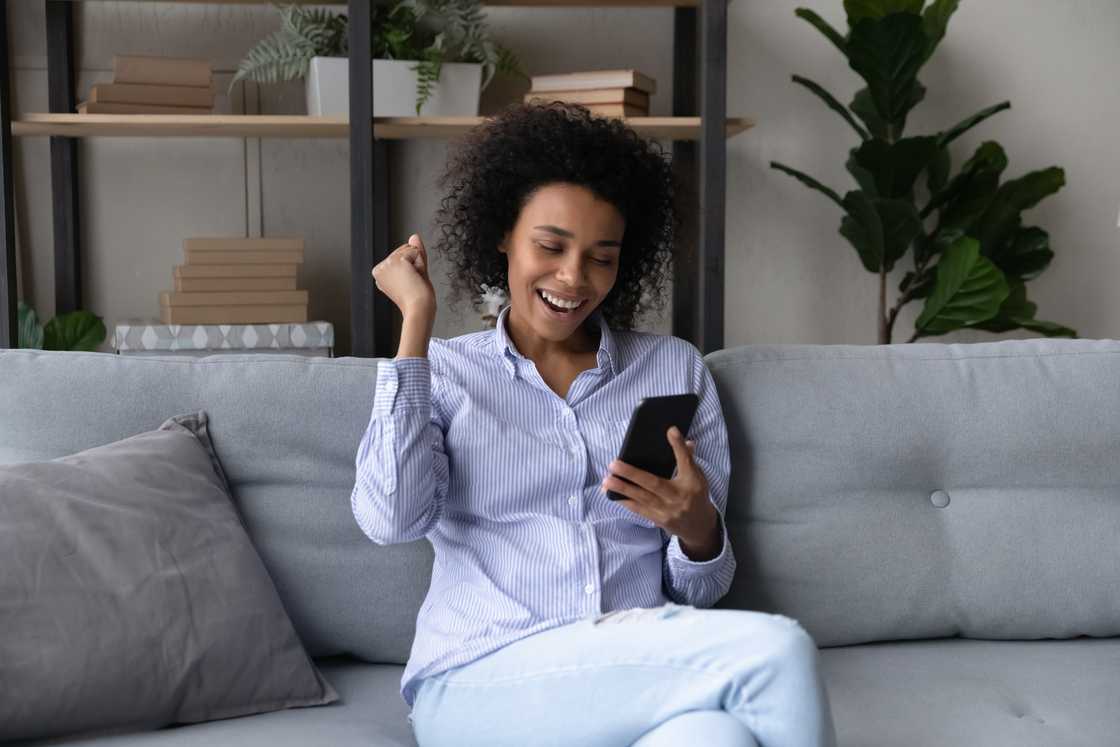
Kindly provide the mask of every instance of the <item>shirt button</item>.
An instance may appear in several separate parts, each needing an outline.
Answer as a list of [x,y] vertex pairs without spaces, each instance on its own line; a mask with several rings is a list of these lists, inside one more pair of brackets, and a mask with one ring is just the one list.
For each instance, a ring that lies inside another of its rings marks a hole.
[[578,497],[574,495],[568,498],[568,503],[572,506],[576,506],[578,501]]
[[587,594],[591,594],[594,592],[594,588],[593,584],[588,583],[584,588],[584,589]]

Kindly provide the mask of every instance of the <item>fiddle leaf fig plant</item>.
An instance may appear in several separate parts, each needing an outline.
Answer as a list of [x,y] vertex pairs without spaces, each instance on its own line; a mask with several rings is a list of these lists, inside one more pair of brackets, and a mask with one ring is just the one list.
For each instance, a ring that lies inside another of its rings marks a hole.
[[21,300],[18,305],[18,347],[48,350],[93,351],[106,339],[107,331],[102,319],[88,311],[78,310],[56,316],[44,325],[40,325],[36,311]]
[[[965,327],[999,333],[1021,327],[1046,336],[1077,336],[1074,330],[1057,323],[1035,319],[1036,305],[1027,299],[1025,284],[1047,268],[1053,256],[1046,230],[1023,224],[1022,214],[1065,184],[1064,170],[1054,166],[1000,181],[1009,160],[999,143],[985,140],[953,175],[949,146],[964,133],[1011,105],[1006,101],[987,107],[938,133],[904,136],[907,115],[924,97],[926,90],[916,77],[942,39],[960,0],[867,0],[843,0],[849,30],[843,35],[812,10],[798,7],[795,12],[837,48],[864,83],[846,107],[818,83],[795,74],[791,80],[809,90],[848,123],[860,140],[849,152],[845,166],[857,186],[842,195],[803,172],[773,160],[770,165],[830,198],[843,212],[838,232],[852,245],[866,270],[879,274],[878,342],[888,344],[899,309],[911,300],[926,299],[909,342]],[[887,273],[910,252],[914,265],[899,282],[897,303],[887,311]]]

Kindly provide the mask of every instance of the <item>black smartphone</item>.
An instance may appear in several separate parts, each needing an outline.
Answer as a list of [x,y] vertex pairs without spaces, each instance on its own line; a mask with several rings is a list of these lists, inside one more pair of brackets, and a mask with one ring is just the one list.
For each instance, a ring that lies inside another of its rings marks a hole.
[[[698,405],[698,396],[694,393],[643,398],[633,411],[627,430],[621,452],[618,456],[619,460],[667,479],[672,477],[676,464],[676,459],[667,435],[669,428],[675,425],[686,438]],[[626,499],[626,496],[608,490],[606,496],[612,500]]]

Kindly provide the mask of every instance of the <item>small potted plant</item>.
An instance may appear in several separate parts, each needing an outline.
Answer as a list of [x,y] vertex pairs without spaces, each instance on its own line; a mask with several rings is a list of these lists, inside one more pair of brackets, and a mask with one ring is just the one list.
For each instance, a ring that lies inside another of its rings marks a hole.
[[[393,3],[371,5],[371,25],[373,32],[373,108],[374,116],[477,116],[480,95],[498,71],[528,78],[513,53],[489,39],[479,0],[397,0]],[[229,88],[244,78],[267,84],[304,78],[308,114],[315,116],[345,116],[349,115],[348,17],[325,9],[297,5],[275,6],[281,17],[281,29],[258,43],[242,60]]]

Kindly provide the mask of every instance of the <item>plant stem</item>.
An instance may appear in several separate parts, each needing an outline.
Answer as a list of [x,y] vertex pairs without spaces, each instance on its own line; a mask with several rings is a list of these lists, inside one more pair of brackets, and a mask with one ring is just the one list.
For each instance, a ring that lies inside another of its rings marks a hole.
[[881,265],[880,270],[879,307],[878,305],[879,339],[879,344],[889,344],[890,340],[890,329],[885,315],[886,305],[886,279],[887,273],[884,265]]

